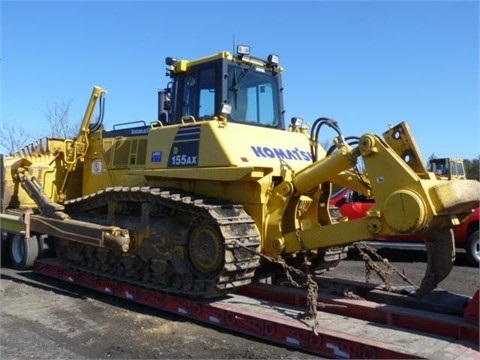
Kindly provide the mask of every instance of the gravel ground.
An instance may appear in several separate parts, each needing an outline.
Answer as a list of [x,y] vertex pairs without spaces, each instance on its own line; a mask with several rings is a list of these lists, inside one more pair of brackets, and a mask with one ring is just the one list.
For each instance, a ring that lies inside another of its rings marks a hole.
[[[320,357],[210,326],[113,297],[51,279],[29,271],[17,271],[4,266],[1,270],[0,291],[1,296],[0,333],[0,359],[190,359],[317,359]],[[470,296],[479,288],[478,268],[468,266],[460,254],[453,272],[439,285],[443,289]],[[424,251],[390,251],[381,252],[398,267],[406,272],[414,282],[418,282],[426,267]],[[327,275],[360,281],[364,279],[364,264],[353,251],[348,258]]]

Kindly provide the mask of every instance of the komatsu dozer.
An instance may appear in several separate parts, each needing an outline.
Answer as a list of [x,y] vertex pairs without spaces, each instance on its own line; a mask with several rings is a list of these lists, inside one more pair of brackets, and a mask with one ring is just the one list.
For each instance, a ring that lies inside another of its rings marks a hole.
[[[319,272],[336,266],[346,255],[348,245],[374,237],[411,234],[421,234],[427,237],[428,269],[416,295],[422,296],[432,290],[451,270],[455,255],[451,229],[467,217],[480,200],[480,183],[472,180],[439,180],[427,169],[407,123],[401,123],[388,129],[382,137],[369,133],[359,136],[343,136],[337,121],[321,117],[307,125],[299,118],[293,118],[287,127],[284,120],[282,69],[276,54],[264,59],[251,56],[248,47],[239,46],[235,54],[226,51],[192,61],[166,58],[168,86],[158,93],[158,118],[151,122],[136,122],[116,125],[109,131],[102,127],[105,89],[94,87],[78,136],[72,139],[45,138],[26,146],[13,156],[2,158],[3,213],[7,216],[23,215],[27,230],[17,236],[11,247],[33,248],[40,235],[52,242],[57,255],[70,266],[181,294],[210,297],[230,292],[253,281],[270,259],[303,271]],[[377,203],[364,218],[351,220],[337,216],[338,212],[328,206],[333,185],[347,187],[374,197]],[[325,150],[320,144],[320,132],[326,129],[333,133],[333,145]],[[94,120],[97,105],[101,114]]]

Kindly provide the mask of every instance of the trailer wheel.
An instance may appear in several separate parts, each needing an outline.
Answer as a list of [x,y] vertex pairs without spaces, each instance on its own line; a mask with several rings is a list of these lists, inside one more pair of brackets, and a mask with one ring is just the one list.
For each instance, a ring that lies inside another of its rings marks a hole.
[[10,249],[11,261],[13,267],[18,270],[24,270],[32,268],[35,260],[38,258],[39,252],[38,240],[35,236],[27,237],[21,234],[16,234],[12,240]]
[[468,237],[465,248],[468,260],[474,266],[479,266],[480,260],[480,249],[479,230],[477,230],[470,234]]

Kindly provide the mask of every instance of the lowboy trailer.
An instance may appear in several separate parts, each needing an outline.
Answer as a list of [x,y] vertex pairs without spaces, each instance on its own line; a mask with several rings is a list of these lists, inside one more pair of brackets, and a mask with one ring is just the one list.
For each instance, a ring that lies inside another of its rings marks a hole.
[[37,273],[113,296],[217,327],[329,358],[362,358],[383,359],[400,358],[453,359],[480,359],[479,344],[479,290],[472,297],[436,290],[420,301],[406,295],[388,292],[383,286],[320,276],[318,282],[329,288],[339,286],[354,292],[356,296],[344,297],[319,290],[317,306],[322,309],[317,313],[316,321],[305,317],[308,300],[304,290],[295,288],[257,283],[249,285],[238,292],[210,300],[188,298],[146,287],[140,281],[136,284],[127,283],[117,278],[71,268],[55,257],[36,260],[33,270]]

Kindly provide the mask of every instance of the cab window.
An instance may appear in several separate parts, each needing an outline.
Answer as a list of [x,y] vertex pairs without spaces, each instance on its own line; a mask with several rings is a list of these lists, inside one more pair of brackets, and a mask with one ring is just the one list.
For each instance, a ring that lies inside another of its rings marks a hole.
[[278,98],[276,91],[276,78],[268,75],[254,67],[246,68],[231,65],[228,70],[228,101],[232,108],[229,120],[236,122],[248,123],[258,125],[275,127],[278,123],[279,119],[275,109],[279,109]]
[[215,113],[215,93],[216,73],[215,69],[204,69],[197,73],[186,75],[183,80],[183,84],[181,116],[192,116],[196,119],[204,119],[213,117]]

